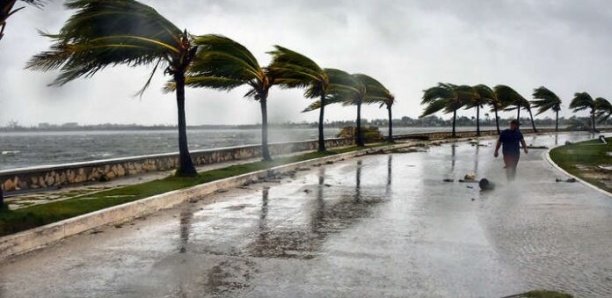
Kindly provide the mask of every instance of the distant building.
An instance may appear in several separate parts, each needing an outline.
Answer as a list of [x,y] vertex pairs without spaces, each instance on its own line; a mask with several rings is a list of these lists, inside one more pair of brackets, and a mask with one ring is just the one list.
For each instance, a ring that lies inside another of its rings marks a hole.
[[79,126],[77,122],[68,122],[63,124],[60,126],[63,128],[78,128]]

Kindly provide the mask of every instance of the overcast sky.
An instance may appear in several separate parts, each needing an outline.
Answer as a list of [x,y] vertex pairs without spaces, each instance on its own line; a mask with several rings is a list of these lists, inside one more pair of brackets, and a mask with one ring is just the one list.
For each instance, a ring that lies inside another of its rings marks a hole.
[[[323,67],[338,68],[354,73],[366,73],[378,79],[396,95],[395,117],[419,115],[422,90],[439,82],[462,84],[508,84],[529,98],[533,88],[543,85],[551,89],[564,99],[564,115],[570,115],[567,106],[574,92],[586,91],[595,97],[612,98],[612,1],[580,0],[470,0],[402,1],[298,0],[291,1],[271,0],[248,1],[240,0],[145,0],[180,28],[186,28],[193,34],[219,33],[239,41],[251,50],[264,66],[271,60],[266,53],[276,43],[307,55]],[[29,7],[10,18],[0,45],[0,126],[11,120],[28,125],[44,122],[176,124],[176,105],[173,95],[163,94],[160,90],[166,78],[159,72],[150,88],[141,99],[132,97],[146,80],[151,68],[108,68],[89,79],[78,79],[62,87],[46,87],[58,73],[43,73],[24,70],[24,66],[31,56],[48,48],[51,42],[37,34],[36,29],[56,33],[71,13],[61,6],[62,1],[53,0],[42,10]],[[246,89],[238,89],[228,93],[199,89],[187,90],[187,120],[189,124],[247,124],[261,121],[257,102],[242,98]],[[301,91],[273,88],[269,98],[269,112],[272,121],[316,121],[318,112],[299,113],[310,102],[301,96]],[[326,120],[354,119],[355,108],[338,107],[327,108]],[[374,105],[363,110],[365,118],[386,118],[386,111]],[[461,113],[472,117],[472,110]]]

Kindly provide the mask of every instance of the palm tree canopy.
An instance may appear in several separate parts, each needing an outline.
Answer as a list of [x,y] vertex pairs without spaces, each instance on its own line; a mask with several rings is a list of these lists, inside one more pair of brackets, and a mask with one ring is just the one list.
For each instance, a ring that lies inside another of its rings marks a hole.
[[595,99],[596,114],[597,113],[596,117],[600,119],[600,122],[604,122],[612,116],[612,104],[608,100],[604,98],[599,97]]
[[[328,68],[324,70],[329,81],[329,86],[325,94],[325,99],[326,105],[335,104],[335,103],[352,104],[356,98],[365,93],[365,87],[349,73],[338,69]],[[315,111],[321,107],[321,101],[317,100],[308,106],[303,112]]]
[[329,78],[326,71],[309,58],[299,53],[283,47],[276,45],[274,50],[268,53],[272,56],[272,61],[268,68],[270,74],[276,84],[283,88],[306,88],[304,96],[307,98],[316,98],[326,93],[329,86]]
[[594,110],[595,108],[595,102],[591,96],[586,92],[578,92],[580,93],[575,93],[574,97],[570,103],[569,107],[575,111],[573,112],[582,111],[580,110],[590,109]]
[[459,109],[466,104],[462,101],[466,99],[466,94],[469,94],[467,87],[470,86],[459,86],[447,83],[439,83],[437,86],[424,90],[424,93],[421,104],[427,104],[427,105],[423,113],[420,117],[424,117],[435,113],[442,110],[448,113]]
[[249,85],[252,89],[244,97],[254,97],[258,100],[272,85],[267,73],[259,64],[257,60],[251,52],[245,47],[239,43],[225,36],[212,34],[210,35],[196,36],[193,41],[194,45],[199,47],[198,51],[191,65],[187,70],[185,83],[189,86],[194,87],[203,87],[221,90],[230,90],[245,84]]
[[557,112],[561,110],[561,99],[553,92],[545,87],[544,86],[534,89],[533,96],[536,100],[533,100],[532,103],[535,108],[538,108],[538,115],[547,111],[550,110]]
[[352,76],[364,86],[365,90],[363,101],[366,103],[379,103],[386,104],[390,103],[392,105],[394,100],[394,96],[390,92],[384,85],[377,80],[370,76],[365,74],[353,74]]
[[479,96],[483,101],[484,104],[487,104],[492,106],[497,109],[502,108],[502,105],[500,100],[498,99],[496,94],[494,90],[488,86],[483,84],[479,84],[474,86],[473,85],[474,90]]
[[506,111],[514,110],[520,108],[530,109],[531,105],[530,105],[529,101],[512,88],[506,85],[498,85],[494,87],[494,91],[497,97],[500,102],[502,107],[504,107]]
[[[155,9],[133,0],[69,0],[64,5],[69,9],[77,10],[75,14],[66,22],[58,34],[42,34],[52,39],[54,43],[49,51],[43,52],[33,57],[28,64],[26,68],[46,71],[60,68],[60,76],[51,84],[56,85],[62,85],[81,76],[89,77],[105,67],[120,64],[125,64],[129,66],[137,66],[156,62],[168,64],[167,72],[172,73],[186,67],[194,54],[196,48],[191,48],[190,37],[158,13]],[[150,82],[150,77],[145,88]]]

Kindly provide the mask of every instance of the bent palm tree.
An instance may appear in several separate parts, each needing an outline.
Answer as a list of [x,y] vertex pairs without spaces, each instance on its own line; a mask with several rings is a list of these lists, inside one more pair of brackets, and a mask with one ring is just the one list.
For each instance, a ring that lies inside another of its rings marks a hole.
[[304,95],[307,98],[319,98],[321,102],[318,127],[318,152],[326,151],[324,136],[324,109],[327,104],[327,98],[326,94],[329,92],[330,86],[329,78],[326,71],[309,58],[299,53],[277,45],[273,51],[269,52],[272,56],[272,61],[268,69],[276,84],[284,88],[306,88]]
[[201,47],[187,72],[186,85],[192,87],[203,87],[228,91],[243,85],[247,85],[251,88],[244,97],[251,97],[260,103],[262,120],[261,135],[262,141],[261,148],[263,160],[271,160],[268,144],[268,132],[267,101],[269,90],[273,86],[273,81],[268,75],[267,71],[259,65],[258,61],[247,48],[231,39],[220,35],[206,35],[195,37],[194,44]]
[[581,92],[579,93],[575,93],[574,97],[571,102],[569,106],[572,109],[576,112],[589,109],[590,111],[592,130],[593,132],[597,132],[595,120],[596,107],[595,100],[586,92]]
[[516,91],[510,87],[505,85],[498,85],[493,88],[497,97],[506,111],[517,110],[517,121],[520,121],[520,110],[523,109],[527,110],[530,116],[532,127],[534,132],[537,132],[536,126],[534,121],[530,102],[521,95]]
[[545,87],[541,86],[541,87],[534,89],[533,97],[537,100],[532,100],[533,107],[538,109],[537,115],[541,114],[549,110],[553,110],[555,113],[555,131],[558,131],[559,113],[561,109],[561,100],[556,94]]
[[388,137],[387,136],[388,142],[393,142],[392,121],[392,107],[395,102],[395,98],[393,94],[381,83],[377,80],[369,76],[361,74],[356,74],[355,77],[365,86],[366,92],[365,102],[370,103],[380,103],[381,107],[386,106],[388,113],[389,118]]
[[473,87],[485,104],[487,104],[491,106],[495,116],[496,125],[497,133],[500,134],[499,121],[499,117],[498,115],[499,109],[503,109],[501,101],[497,98],[496,94],[493,89],[483,84],[480,84]]
[[424,90],[424,94],[421,103],[423,105],[427,105],[420,117],[424,117],[442,111],[446,113],[453,113],[452,128],[452,137],[456,137],[456,114],[459,109],[465,105],[464,101],[464,97],[460,96],[457,90],[459,86],[447,83],[439,83],[437,86]]
[[486,97],[481,97],[479,91],[472,87],[466,86],[469,88],[465,88],[464,93],[466,105],[465,109],[476,108],[476,121],[477,131],[476,135],[481,137],[480,126],[480,110],[488,101]]
[[612,115],[612,103],[610,103],[607,99],[599,97],[600,98],[595,99],[596,113],[596,118],[600,119],[599,120],[599,123],[605,123]]
[[140,95],[148,87],[157,68],[163,65],[167,65],[165,73],[172,75],[176,88],[176,96],[178,112],[178,121],[180,164],[176,175],[187,176],[195,175],[196,171],[189,154],[186,131],[185,108],[185,71],[195,55],[197,48],[192,43],[190,35],[182,31],[152,8],[133,0],[110,1],[102,0],[71,0],[66,2],[66,8],[78,10],[64,25],[58,34],[44,34],[55,42],[50,50],[34,56],[26,68],[47,71],[60,68],[60,74],[51,85],[63,85],[79,77],[90,77],[107,66],[122,64],[134,67],[154,63],[155,67],[144,87],[139,91]]
[[[3,33],[5,29],[8,18],[17,12],[25,8],[25,7],[14,8],[15,4],[16,4],[17,0],[0,0],[0,41],[4,35]],[[45,0],[21,0],[21,1],[36,7],[41,7]]]

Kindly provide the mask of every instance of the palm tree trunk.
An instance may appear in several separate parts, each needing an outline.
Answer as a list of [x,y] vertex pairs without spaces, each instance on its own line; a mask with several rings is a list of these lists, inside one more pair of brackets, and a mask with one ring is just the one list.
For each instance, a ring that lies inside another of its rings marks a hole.
[[481,136],[480,127],[479,114],[480,116],[480,106],[475,107],[477,108],[476,122],[477,128],[477,136]]
[[394,141],[393,137],[393,133],[392,114],[392,107],[391,105],[387,105],[389,119],[388,128],[388,140],[386,140],[390,143],[393,143]]
[[538,132],[536,127],[535,124],[532,113],[531,109],[528,109],[533,130],[533,132],[537,133]]
[[452,137],[455,138],[456,136],[456,110],[454,110],[453,113],[452,131]]
[[179,167],[176,173],[177,176],[194,176],[198,174],[193,164],[188,148],[188,144],[186,130],[185,103],[185,78],[183,72],[178,72],[174,74],[176,86],[176,90],[178,114],[179,149]]
[[559,111],[556,111],[556,118],[555,131],[558,132],[559,122]]
[[517,120],[520,124],[520,106],[517,106]]
[[326,104],[325,97],[326,97],[324,93],[321,96],[321,103],[319,119],[318,128],[318,151],[320,152],[324,152],[326,151],[324,135],[324,109]]
[[592,108],[591,112],[592,124],[592,128],[593,132],[597,132],[596,127],[595,112],[595,108]]
[[496,106],[495,105],[494,109],[496,124],[497,131],[498,135],[500,134],[499,119],[498,114],[498,110]]
[[261,134],[262,142],[261,146],[262,158],[265,161],[271,161],[272,159],[269,151],[268,142],[268,127],[267,104],[267,95],[265,95],[260,98],[260,103],[262,119]]
[[362,106],[361,100],[358,100],[357,106],[357,110],[356,129],[356,145],[361,147],[365,146],[361,127],[361,104]]

